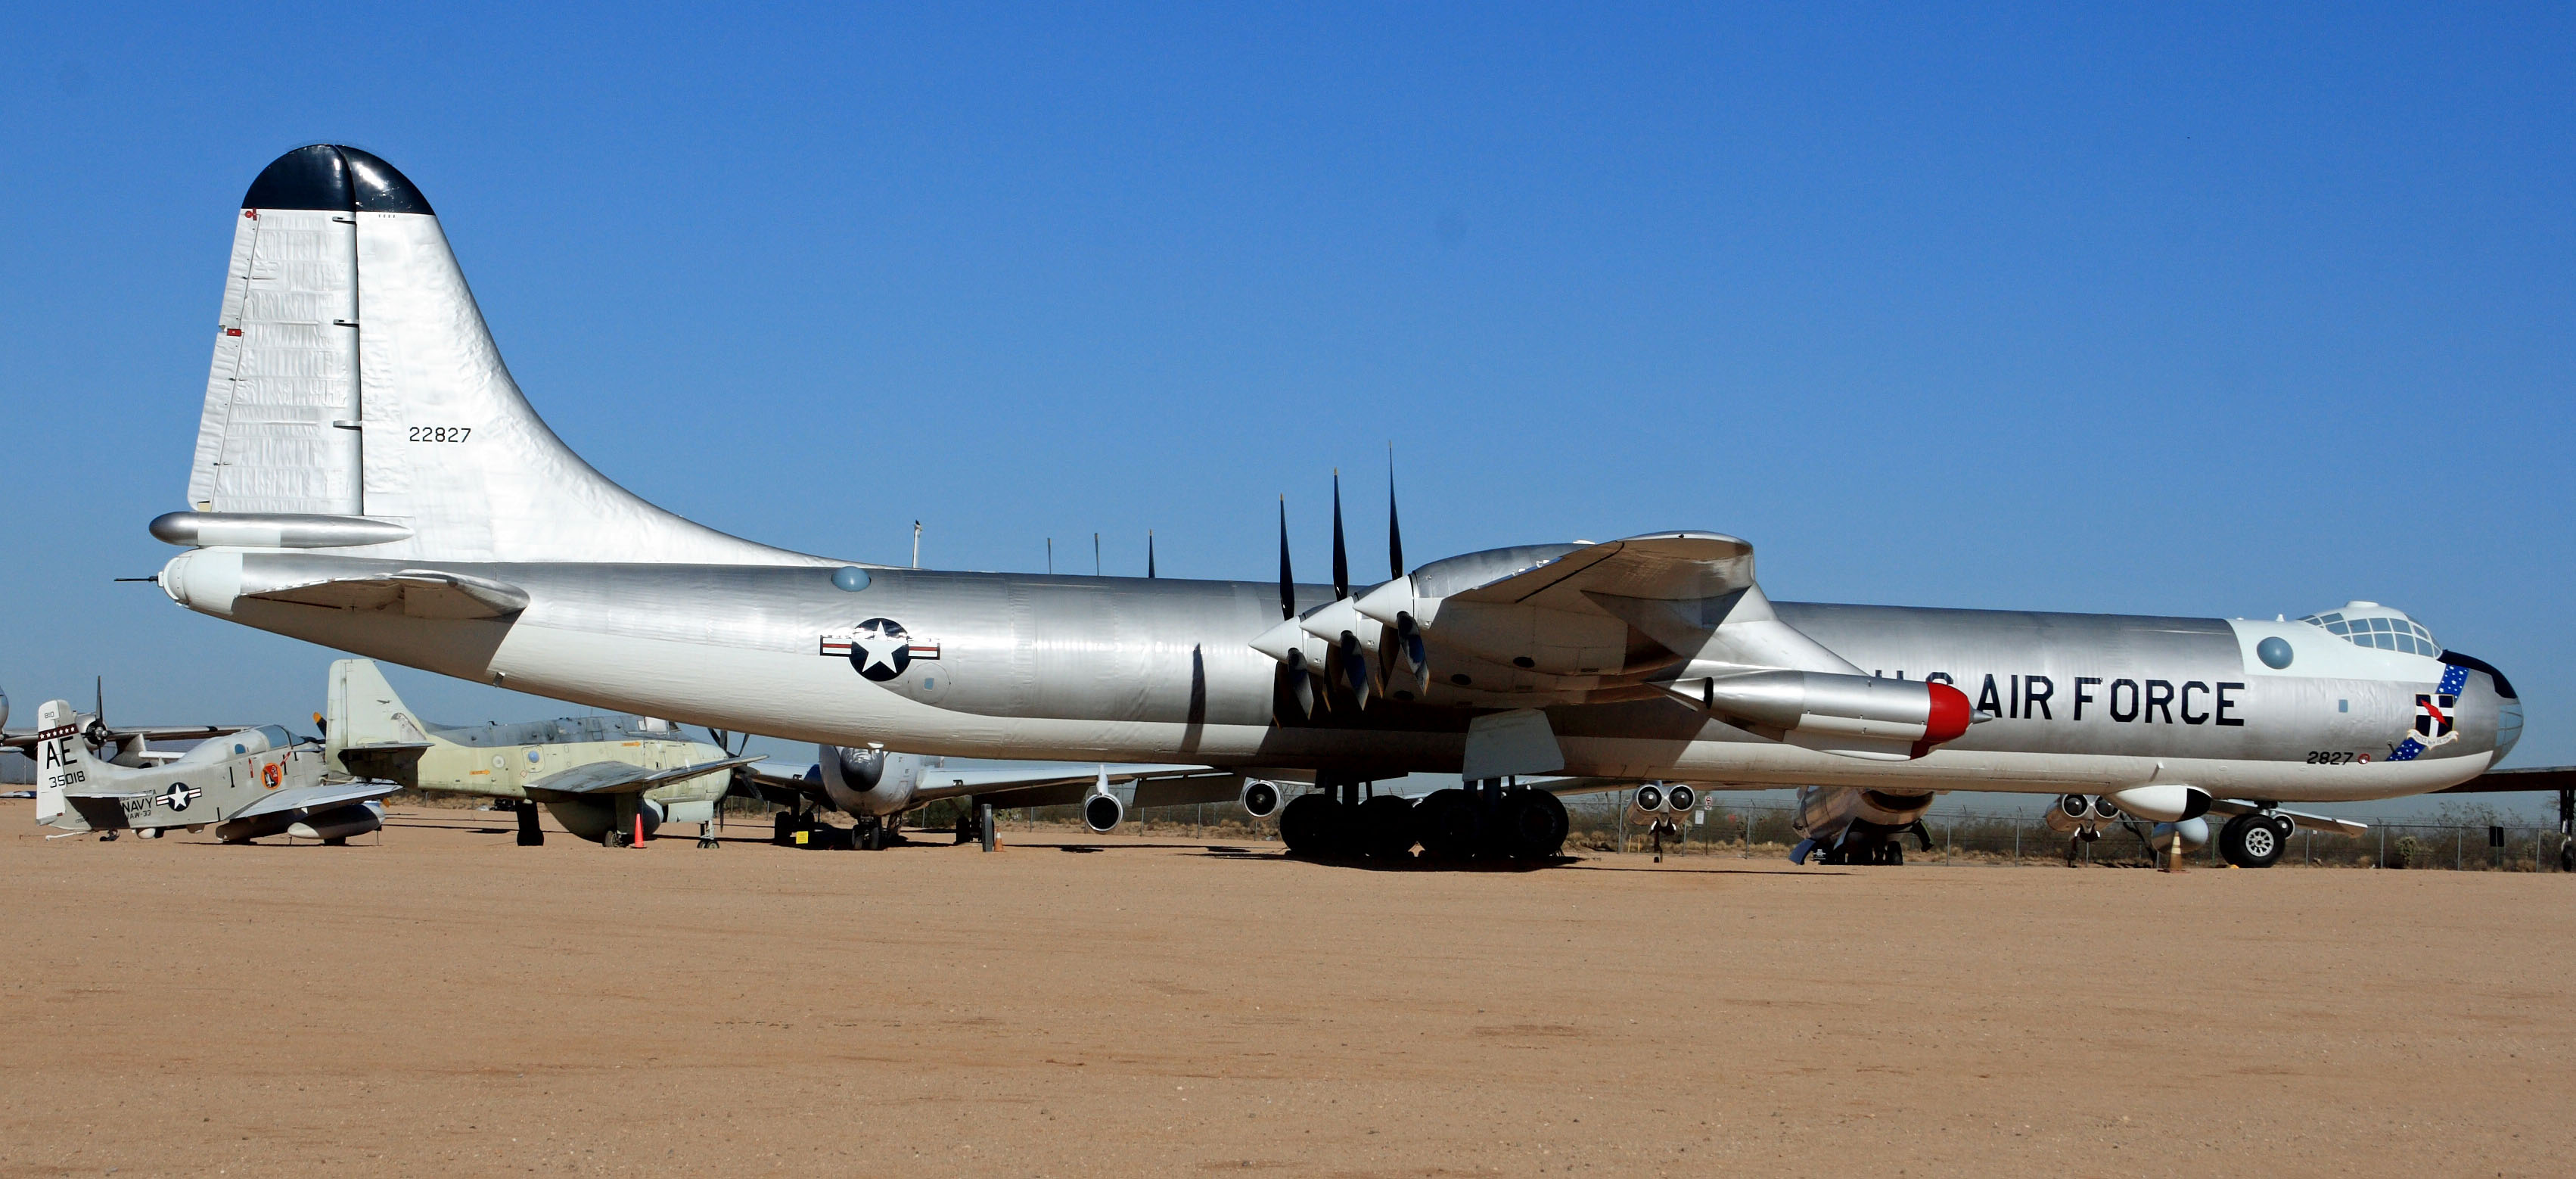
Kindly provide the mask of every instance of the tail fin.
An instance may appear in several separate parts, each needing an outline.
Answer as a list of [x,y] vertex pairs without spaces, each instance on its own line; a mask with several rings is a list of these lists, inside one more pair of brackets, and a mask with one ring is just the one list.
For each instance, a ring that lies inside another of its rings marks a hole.
[[331,665],[326,696],[325,757],[336,764],[346,747],[381,744],[414,744],[427,741],[427,725],[412,714],[371,659],[341,659]]
[[236,232],[185,511],[154,521],[154,535],[181,544],[338,549],[360,556],[492,561],[600,561],[816,565],[828,562],[734,538],[659,509],[605,478],[566,447],[529,406],[505,368],[428,201],[402,173],[366,151],[331,144],[289,151],[260,174],[244,197]]
[[43,825],[65,814],[67,787],[84,783],[87,769],[86,749],[81,746],[77,713],[66,700],[50,700],[39,707],[36,743],[29,751],[37,763],[36,821]]

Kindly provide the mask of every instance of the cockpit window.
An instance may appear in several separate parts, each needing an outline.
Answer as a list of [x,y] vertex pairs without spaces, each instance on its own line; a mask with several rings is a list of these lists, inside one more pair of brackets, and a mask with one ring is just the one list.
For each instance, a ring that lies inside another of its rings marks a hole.
[[2303,617],[2300,621],[2320,627],[2358,646],[2438,658],[2441,649],[2426,628],[2405,618],[2384,616],[2348,617],[2341,610]]

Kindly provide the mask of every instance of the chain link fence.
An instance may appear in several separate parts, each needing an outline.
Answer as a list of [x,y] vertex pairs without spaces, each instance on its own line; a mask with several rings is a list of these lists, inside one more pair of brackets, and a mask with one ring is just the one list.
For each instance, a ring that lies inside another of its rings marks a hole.
[[[2444,821],[2356,819],[2371,829],[2360,838],[2300,829],[2293,836],[2278,866],[2549,872],[2569,872],[2572,847],[2556,825],[2525,821],[2485,822],[2480,814]],[[1929,815],[1923,820],[1930,847],[1913,835],[1904,836],[1907,863],[2004,866],[2066,864],[2071,844],[2078,864],[2153,868],[2158,860],[2145,841],[2149,823],[2109,827],[2098,841],[2083,843],[2050,829],[2039,816],[1955,812]],[[1794,805],[1762,803],[1728,805],[1721,796],[1682,817],[1680,840],[1666,836],[1666,854],[1785,858],[1799,840],[1792,828]],[[1630,819],[1624,794],[1569,798],[1569,851],[1650,851],[1651,833]],[[2224,866],[2213,841],[2188,855],[2191,865]],[[2223,819],[2212,816],[2212,835]]]

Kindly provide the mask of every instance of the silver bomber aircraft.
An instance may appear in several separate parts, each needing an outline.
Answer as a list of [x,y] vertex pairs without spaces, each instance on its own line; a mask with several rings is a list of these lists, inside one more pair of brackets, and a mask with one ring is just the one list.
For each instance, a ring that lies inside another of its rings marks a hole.
[[[2360,603],[2296,620],[2201,619],[1771,602],[1756,581],[1750,543],[1695,529],[1472,553],[1406,569],[1390,515],[1390,578],[1353,586],[1338,529],[1332,585],[1296,584],[1285,548],[1278,583],[961,573],[881,567],[783,551],[720,533],[653,507],[584,464],[540,420],[506,371],[427,199],[399,171],[358,150],[321,144],[285,154],[255,179],[239,210],[185,510],[155,519],[154,535],[186,548],[158,577],[179,605],[242,624],[437,672],[599,706],[838,746],[888,745],[931,754],[1092,762],[1178,762],[1320,784],[1280,814],[1292,850],[1422,845],[1436,854],[1552,855],[1565,829],[1554,791],[1672,780],[1721,787],[1815,786],[1873,829],[1944,790],[2001,790],[2107,798],[2117,812],[2174,824],[2234,811],[2221,850],[2258,863],[2286,829],[2281,804],[2381,798],[2436,790],[2478,776],[2514,744],[2523,717],[2505,677],[2392,610]],[[1420,799],[1361,800],[1367,784],[1411,771],[1458,772],[1471,785]],[[1556,773],[1551,790],[1516,784]]]

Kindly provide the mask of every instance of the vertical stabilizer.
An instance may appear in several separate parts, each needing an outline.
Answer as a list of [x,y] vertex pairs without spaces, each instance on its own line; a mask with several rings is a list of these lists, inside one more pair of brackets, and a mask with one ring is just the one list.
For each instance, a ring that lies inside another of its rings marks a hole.
[[52,823],[65,813],[67,787],[82,784],[86,770],[76,714],[69,702],[52,699],[39,707],[37,741],[30,751],[37,765],[36,819],[39,824]]
[[505,368],[431,206],[406,177],[377,157],[354,148],[317,144],[289,152],[265,169],[243,197],[188,495],[193,517],[156,522],[155,534],[179,543],[328,548],[368,557],[478,561],[578,561],[820,565],[828,562],[732,537],[663,511],[607,479],[570,451],[533,411]]
[[337,764],[342,751],[352,746],[423,743],[428,740],[426,724],[411,714],[374,661],[365,659],[341,659],[331,665],[326,698],[325,738],[327,758]]

